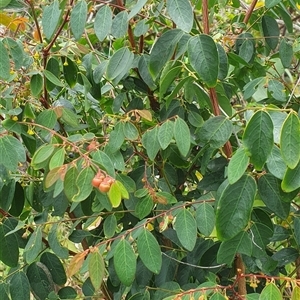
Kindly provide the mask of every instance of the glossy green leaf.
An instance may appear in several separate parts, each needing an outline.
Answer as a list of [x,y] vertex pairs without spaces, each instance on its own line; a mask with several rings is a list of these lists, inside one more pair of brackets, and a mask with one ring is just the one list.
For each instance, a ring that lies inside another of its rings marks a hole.
[[281,184],[281,187],[284,192],[291,192],[298,189],[300,186],[300,162],[294,169],[290,169],[288,168],[284,176],[283,180]]
[[49,162],[49,168],[50,170],[54,168],[62,166],[64,162],[65,158],[65,150],[64,148],[60,148],[54,153]]
[[286,39],[282,39],[279,46],[279,56],[283,66],[285,67],[283,68],[289,68],[291,65],[293,57],[293,47],[290,42],[289,43]]
[[230,240],[232,238],[240,232],[245,229],[248,224],[257,188],[255,180],[250,176],[244,174],[238,181],[231,185],[228,184],[223,190],[218,201],[217,211],[216,216],[216,226],[217,234],[218,238],[222,241]]
[[125,122],[123,127],[124,135],[127,139],[132,140],[132,141],[138,139],[139,135],[139,133],[135,125],[131,122]]
[[179,117],[175,119],[174,126],[174,137],[178,148],[180,153],[184,156],[187,156],[188,153],[190,148],[191,142],[190,131],[188,126],[184,120]]
[[127,11],[125,10],[124,10],[115,15],[115,16],[112,22],[111,30],[111,34],[116,38],[120,38],[124,36],[127,32],[128,28],[128,20],[129,20]]
[[280,149],[276,146],[274,144],[274,146],[271,153],[268,158],[266,164],[268,169],[271,174],[277,178],[282,180],[287,169],[287,167],[281,155]]
[[263,290],[262,290],[260,295],[259,300],[271,300],[269,299],[276,300],[282,300],[282,296],[280,291],[277,286],[273,283],[269,283],[269,284],[265,286]]
[[159,128],[158,133],[158,140],[160,145],[163,150],[167,148],[171,142],[173,138],[174,134],[174,122],[169,120],[168,120],[162,124]]
[[249,235],[246,231],[243,231],[239,233],[234,237],[229,240],[222,242],[217,255],[217,261],[220,265],[224,263],[231,267],[237,253],[244,254],[248,256],[251,256],[252,252],[252,241]]
[[265,174],[260,177],[258,181],[258,191],[262,199],[268,208],[278,216],[284,220],[288,215],[290,210],[290,202],[294,196],[283,192],[281,188],[281,183],[279,179],[270,174]]
[[218,77],[219,67],[219,59],[217,47],[213,39],[207,35],[202,34],[193,37],[189,40],[188,47],[188,54],[190,62],[193,67],[200,78],[208,87],[212,87],[216,86]]
[[9,135],[5,135],[5,136],[0,137],[0,164],[4,165],[8,170],[15,172],[17,169],[19,162],[24,162],[26,161],[26,157],[25,150],[22,144],[18,139],[14,137]]
[[197,207],[195,217],[198,229],[202,234],[208,237],[212,232],[214,228],[215,224],[215,213],[213,208],[209,203],[203,202]]
[[33,95],[33,96],[37,97],[41,94],[43,87],[43,77],[39,74],[35,74],[31,77],[30,84],[30,88]]
[[10,227],[7,224],[4,223],[0,224],[0,237],[1,241],[0,248],[0,260],[6,265],[12,267],[16,267],[18,263],[19,255],[19,248],[17,239],[15,235],[11,234],[6,236],[7,233],[11,231]]
[[232,184],[239,180],[245,172],[249,164],[249,158],[246,153],[244,149],[245,148],[239,148],[230,159],[228,167],[228,180],[230,184]]
[[262,28],[266,43],[273,51],[277,47],[279,38],[280,30],[279,32],[279,27],[276,20],[272,17],[268,15],[264,15],[262,18]]
[[134,280],[136,271],[136,257],[134,252],[131,246],[127,240],[123,239],[116,246],[114,255],[113,260],[116,273],[122,283],[126,286],[130,286]]
[[51,4],[46,6],[43,11],[42,20],[43,31],[47,39],[50,40],[54,33],[58,25],[60,18],[61,11],[59,7],[59,2],[56,0],[54,0]]
[[29,239],[24,250],[24,257],[27,263],[29,264],[33,262],[37,257],[39,255],[43,248],[42,239],[42,233],[41,226],[38,226],[36,230],[31,234]]
[[95,17],[94,26],[95,33],[100,42],[104,40],[109,33],[110,33],[112,24],[112,13],[111,9],[109,5],[103,5],[98,11]]
[[77,168],[75,166],[70,168],[67,170],[64,180],[64,191],[65,195],[69,201],[72,201],[73,197],[78,194],[79,190],[78,186],[76,185],[76,181],[79,173]]
[[3,80],[8,80],[10,76],[10,62],[8,52],[2,41],[0,41],[0,54],[1,52],[0,59],[0,78]]
[[89,261],[88,268],[91,281],[96,291],[99,290],[105,275],[105,266],[103,258],[99,252],[99,250],[95,251],[92,251],[89,255]]
[[62,246],[59,241],[58,238],[57,234],[58,228],[58,224],[53,224],[55,225],[52,225],[48,235],[48,239],[49,245],[51,249],[59,258],[63,259],[67,259],[69,255],[68,249],[67,248]]
[[29,300],[30,298],[30,285],[27,277],[23,271],[20,271],[15,273],[12,277],[10,281],[10,290],[11,300]]
[[194,20],[192,5],[191,7],[190,1],[186,0],[166,0],[166,5],[167,11],[171,18],[177,26],[180,29],[186,32],[190,32],[192,28],[193,24],[193,18]]
[[114,79],[121,77],[120,80],[127,73],[131,66],[134,57],[132,52],[130,52],[128,48],[121,48],[115,52],[110,59],[107,68],[106,72],[107,78],[111,80]]
[[67,277],[62,263],[57,256],[52,253],[48,252],[44,252],[46,253],[43,253],[40,259],[40,262],[44,264],[48,269],[51,274],[53,281],[58,285],[63,285],[67,282]]
[[266,246],[270,243],[270,240],[273,235],[273,230],[268,226],[264,224],[260,223],[254,223],[251,227],[251,236],[253,243],[253,254],[252,252],[253,257],[257,257],[258,258],[265,254],[265,250]]
[[233,127],[231,123],[226,117],[222,116],[216,116],[218,117],[213,117],[204,122],[203,126],[200,128],[199,137],[200,135],[202,141],[206,143],[208,143],[214,148],[219,148],[223,146],[228,140],[230,137],[232,133]]
[[93,187],[91,183],[94,176],[95,175],[93,171],[90,167],[86,167],[80,171],[76,180],[76,184],[78,187],[78,192],[77,194],[73,196],[72,200],[76,202],[79,202],[84,200],[89,196],[92,191]]
[[158,133],[159,129],[157,126],[152,129],[145,132],[142,137],[142,143],[147,152],[147,154],[150,160],[154,160],[160,148],[160,146],[158,138]]
[[51,274],[48,269],[45,265],[39,262],[38,262],[30,264],[26,270],[26,274],[28,278],[31,288],[31,290],[36,299],[47,299],[48,296],[50,292],[54,291],[54,285]]
[[114,178],[115,177],[115,173],[114,166],[109,156],[104,152],[100,150],[98,150],[92,153],[93,160],[105,169],[110,176]]
[[[177,64],[173,66],[174,62],[170,61],[170,62],[166,64],[165,68],[162,70],[162,74],[160,79],[159,98],[159,99],[163,99],[165,94],[170,88],[174,82],[175,79],[178,75],[182,69],[182,68],[181,64],[179,67]],[[170,70],[170,65],[172,66]]]
[[280,138],[280,148],[282,157],[286,164],[290,169],[294,169],[299,162],[300,158],[300,123],[298,115],[295,113],[290,113],[285,120],[282,126]]
[[87,5],[86,1],[80,1],[75,4],[75,5],[71,11],[70,20],[70,27],[73,34],[76,40],[78,40],[82,35],[83,34],[86,23],[87,15]]
[[162,256],[160,247],[155,237],[148,230],[144,228],[140,235],[139,236],[137,242],[137,247],[139,255],[139,256],[146,267],[152,272],[156,274],[160,272],[162,264]]
[[177,44],[183,35],[185,33],[179,29],[172,29],[174,30],[169,30],[163,33],[157,40],[152,48],[150,55],[149,69],[154,79],[157,77],[160,72],[167,62],[173,55]]
[[24,206],[25,201],[25,197],[23,188],[19,182],[16,182],[14,195],[13,199],[9,212],[11,215],[16,217],[20,215],[22,213]]
[[45,144],[42,146],[37,150],[32,158],[31,164],[33,167],[34,168],[38,169],[39,165],[41,164],[50,158],[53,153],[55,149],[55,147],[51,144]]
[[273,146],[273,124],[272,120],[267,112],[263,111],[257,111],[251,118],[246,127],[245,131],[243,135],[243,142],[246,152],[250,157],[250,161],[254,166],[256,170],[262,170],[262,169],[270,154],[272,150]]
[[117,227],[117,220],[115,214],[110,214],[104,221],[103,226],[104,234],[107,238],[111,238],[115,234]]
[[197,237],[197,225],[195,220],[193,216],[189,210],[184,208],[180,210],[180,211],[176,216],[174,224],[174,228],[177,234],[178,238],[180,242],[188,251],[192,251],[194,249]]

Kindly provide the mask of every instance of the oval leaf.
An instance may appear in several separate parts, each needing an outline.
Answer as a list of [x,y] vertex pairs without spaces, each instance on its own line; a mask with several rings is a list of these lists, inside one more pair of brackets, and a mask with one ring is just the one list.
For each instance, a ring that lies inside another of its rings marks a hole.
[[228,180],[230,184],[232,184],[239,180],[245,172],[248,166],[249,162],[249,158],[243,148],[239,148],[234,154],[230,160],[228,167]]
[[96,251],[92,251],[89,255],[89,261],[88,268],[91,281],[96,291],[99,290],[103,280],[105,273],[105,266],[104,261],[101,255],[97,249]]
[[178,148],[180,152],[183,156],[187,156],[187,155],[189,151],[191,142],[190,135],[190,131],[188,126],[184,120],[178,117],[179,118],[176,118],[174,125],[174,137]]
[[87,5],[86,1],[78,1],[71,11],[70,20],[70,27],[73,34],[76,40],[78,40],[82,35],[83,34],[86,23],[87,13]]
[[98,11],[96,15],[94,23],[94,27],[95,33],[99,41],[103,41],[110,32],[112,24],[112,13],[111,9],[109,5],[103,5]]

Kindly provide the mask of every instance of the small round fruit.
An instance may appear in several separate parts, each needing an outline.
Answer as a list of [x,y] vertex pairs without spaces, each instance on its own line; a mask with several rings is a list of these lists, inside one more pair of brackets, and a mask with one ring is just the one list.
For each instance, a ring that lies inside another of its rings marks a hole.
[[92,180],[92,186],[98,188],[101,183],[102,183],[103,179],[99,177],[94,177]]
[[110,190],[111,185],[103,182],[101,182],[99,186],[100,187],[98,187],[101,192],[106,193]]

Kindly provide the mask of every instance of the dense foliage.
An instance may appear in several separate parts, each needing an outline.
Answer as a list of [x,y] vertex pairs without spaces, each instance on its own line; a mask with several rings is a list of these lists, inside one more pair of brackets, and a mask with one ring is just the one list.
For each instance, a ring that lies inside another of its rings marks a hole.
[[0,262],[0,296],[1,300],[54,299],[277,299],[283,298],[300,299],[300,255],[300,234],[299,195],[300,181],[299,62],[300,52],[298,4],[292,0],[268,0],[264,2],[175,0],[134,0],[105,2],[101,0],[0,0]]

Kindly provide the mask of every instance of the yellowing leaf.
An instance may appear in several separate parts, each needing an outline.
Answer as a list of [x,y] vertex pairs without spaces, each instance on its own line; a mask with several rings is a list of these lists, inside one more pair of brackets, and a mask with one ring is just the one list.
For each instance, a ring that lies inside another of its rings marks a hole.
[[83,252],[75,255],[71,260],[69,265],[67,269],[67,276],[70,277],[77,273],[80,269],[84,261],[87,254],[87,252]]
[[115,182],[113,182],[108,193],[108,196],[111,203],[113,207],[117,207],[119,206],[121,202],[122,196],[121,190],[116,180]]

